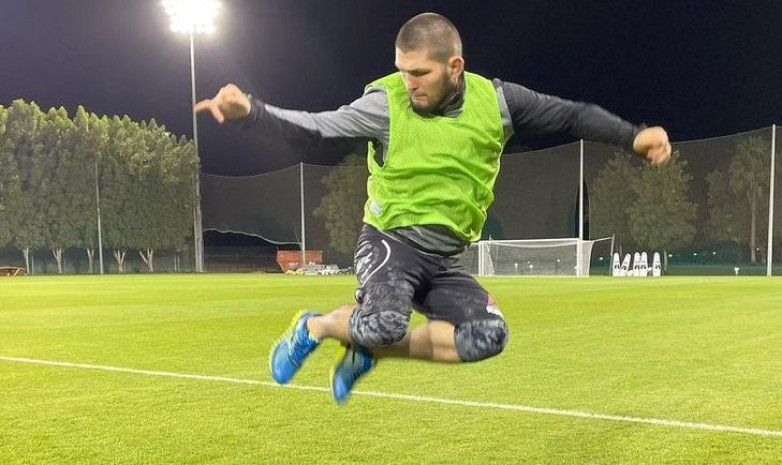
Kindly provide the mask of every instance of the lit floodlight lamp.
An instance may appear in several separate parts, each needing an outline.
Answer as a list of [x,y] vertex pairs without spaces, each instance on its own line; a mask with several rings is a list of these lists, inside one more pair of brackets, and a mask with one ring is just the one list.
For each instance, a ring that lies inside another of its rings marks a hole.
[[162,4],[171,21],[171,29],[175,32],[198,33],[211,33],[215,31],[214,21],[220,8],[220,2],[213,0],[163,0]]
[[[220,3],[215,0],[163,0],[162,4],[171,21],[171,29],[176,32],[183,32],[189,34],[190,50],[191,95],[193,134],[193,139],[196,158],[199,158],[197,118],[195,111],[196,96],[195,73],[195,43],[194,36],[199,33],[210,33],[214,31],[214,21],[220,8]],[[204,271],[203,234],[200,189],[200,161],[199,168],[196,173],[196,178],[194,184],[194,193],[195,201],[193,217],[195,271],[200,272]]]

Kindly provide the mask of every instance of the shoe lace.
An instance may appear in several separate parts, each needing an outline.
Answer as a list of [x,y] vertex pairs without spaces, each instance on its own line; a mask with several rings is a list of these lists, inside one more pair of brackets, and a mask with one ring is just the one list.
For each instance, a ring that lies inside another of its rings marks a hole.
[[298,361],[302,360],[302,359],[306,354],[310,347],[310,342],[306,336],[300,337],[299,331],[294,331],[290,338],[289,345],[291,348],[291,352],[289,356],[290,361],[298,366]]

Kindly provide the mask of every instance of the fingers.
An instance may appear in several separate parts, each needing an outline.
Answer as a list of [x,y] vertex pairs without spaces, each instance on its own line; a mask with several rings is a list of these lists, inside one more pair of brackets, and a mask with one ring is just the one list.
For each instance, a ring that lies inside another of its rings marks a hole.
[[670,158],[672,150],[667,133],[662,127],[656,126],[643,129],[637,135],[633,143],[633,147],[637,154],[644,154],[646,159],[654,166],[661,166],[668,162]]
[[211,99],[205,99],[198,102],[194,105],[194,110],[197,114],[198,113],[202,112],[208,109],[211,104]]
[[217,103],[213,103],[208,107],[214,119],[220,124],[221,124],[225,121],[225,117],[222,112],[219,105]]
[[671,145],[666,139],[666,141],[654,148],[650,149],[647,153],[647,158],[650,163],[654,166],[661,166],[667,163],[671,157],[672,149]]
[[666,142],[663,154],[663,161],[661,162],[665,163],[669,160],[672,154],[672,147],[670,143],[671,142],[666,141]]
[[197,103],[194,107],[194,112],[199,113],[208,110],[216,121],[221,124],[225,121],[225,117],[222,112],[219,104],[216,99],[206,99]]
[[228,120],[232,120],[244,118],[248,116],[250,112],[252,104],[246,95],[242,92],[240,88],[233,84],[228,84],[222,88],[212,99],[205,99],[195,104],[194,109],[196,113],[202,112],[208,110],[216,121],[221,124]]

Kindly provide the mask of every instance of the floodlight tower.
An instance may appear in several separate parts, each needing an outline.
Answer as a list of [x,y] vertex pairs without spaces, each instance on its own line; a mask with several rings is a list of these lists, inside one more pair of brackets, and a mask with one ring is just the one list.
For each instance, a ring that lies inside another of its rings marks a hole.
[[197,120],[194,108],[196,101],[194,35],[200,33],[210,34],[215,31],[214,21],[220,8],[220,3],[214,0],[163,0],[162,4],[170,18],[172,32],[183,32],[189,34],[190,48],[191,102],[194,147],[197,160],[199,160],[194,181],[194,194],[195,198],[193,216],[194,220],[195,266],[196,273],[204,271],[204,254],[200,186],[200,159],[198,145]]

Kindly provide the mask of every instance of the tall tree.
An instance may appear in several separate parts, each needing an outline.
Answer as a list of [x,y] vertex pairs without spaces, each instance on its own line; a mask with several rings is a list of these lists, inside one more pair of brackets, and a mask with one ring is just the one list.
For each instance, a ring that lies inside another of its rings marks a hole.
[[748,239],[750,260],[753,264],[757,262],[756,254],[758,250],[757,243],[758,231],[768,224],[766,216],[759,213],[763,211],[767,211],[770,176],[770,142],[767,138],[758,136],[751,136],[744,139],[738,144],[736,154],[730,164],[728,182],[733,193],[742,200],[749,215],[749,235]]
[[13,146],[10,142],[6,134],[6,130],[9,111],[6,107],[0,106],[0,248],[9,243],[13,239],[16,222],[17,209],[14,204],[20,195],[21,186],[16,159],[14,155]]
[[178,252],[184,249],[188,237],[192,234],[194,205],[195,201],[193,185],[193,180],[197,178],[196,173],[199,168],[199,163],[197,159],[193,142],[182,136],[178,141],[173,135],[167,136],[173,143],[169,150],[164,151],[165,156],[162,161],[163,185],[163,197],[166,201],[166,213],[161,220],[162,232],[162,247],[171,250]]
[[86,212],[85,203],[88,199],[84,181],[86,176],[84,163],[76,157],[73,150],[75,141],[74,123],[69,118],[66,110],[62,106],[58,109],[52,108],[46,113],[41,129],[44,152],[42,164],[45,169],[44,175],[46,179],[36,197],[36,208],[44,212],[46,217],[45,240],[56,262],[58,273],[63,274],[63,252],[78,241],[79,224]]
[[149,271],[154,271],[154,254],[156,250],[167,249],[179,250],[189,233],[192,222],[192,207],[193,203],[191,181],[197,162],[193,145],[183,138],[180,142],[152,119],[148,124],[142,123],[141,127],[147,153],[147,157],[137,171],[139,191],[136,204],[142,207],[136,214],[138,229],[134,237],[139,254]]
[[10,148],[17,163],[20,187],[19,194],[13,203],[15,223],[13,227],[14,234],[13,243],[22,250],[28,272],[34,272],[30,265],[31,252],[44,246],[46,242],[46,212],[39,208],[41,201],[40,192],[46,190],[47,176],[46,161],[40,127],[45,116],[36,104],[17,99],[11,105],[6,123],[5,141]]
[[81,179],[80,198],[78,219],[73,226],[76,230],[75,241],[71,245],[85,250],[88,261],[88,272],[93,273],[94,266],[95,249],[97,245],[99,174],[101,159],[107,147],[108,141],[107,131],[108,121],[86,111],[83,107],[79,106],[73,120],[74,124],[74,138],[72,151],[75,162],[80,168],[73,174]]
[[131,168],[131,161],[138,150],[138,124],[132,122],[128,116],[119,117],[115,116],[107,120],[108,126],[108,142],[106,152],[101,165],[101,205],[104,234],[106,246],[112,249],[117,265],[118,272],[123,273],[127,249],[133,247],[133,237],[135,216],[135,195],[138,189],[135,185],[134,173],[138,168]]
[[159,219],[164,208],[164,202],[161,196],[161,182],[159,170],[159,154],[154,153],[155,142],[153,134],[157,128],[157,123],[153,120],[149,123],[142,121],[135,136],[136,140],[134,152],[130,160],[130,167],[134,180],[134,201],[129,212],[133,219],[132,247],[138,250],[139,255],[147,266],[149,271],[154,271],[154,250],[159,247]]
[[320,204],[313,213],[317,217],[324,218],[326,229],[329,235],[329,245],[337,251],[344,253],[351,253],[354,249],[361,227],[366,197],[366,186],[368,174],[365,157],[357,154],[350,154],[334,169],[322,178],[321,182],[329,189],[329,193],[322,198]]
[[685,172],[686,162],[681,160],[678,152],[674,152],[669,163],[661,167],[648,166],[643,169],[637,182],[632,185],[637,198],[628,210],[630,218],[630,231],[634,239],[640,246],[663,251],[664,267],[667,268],[667,251],[688,244],[695,236],[695,225],[696,205],[688,199],[689,186],[692,176]]
[[738,247],[743,239],[749,237],[749,219],[748,210],[730,189],[728,180],[729,176],[725,168],[717,168],[706,176],[708,199],[708,231],[711,238],[717,241],[733,241]]
[[639,164],[634,162],[634,156],[623,151],[619,151],[610,159],[600,171],[594,182],[592,187],[590,207],[590,226],[594,237],[602,237],[614,235],[619,252],[624,248],[629,249],[634,246],[630,228],[628,209],[636,200],[638,195],[633,188],[640,176],[641,168]]

